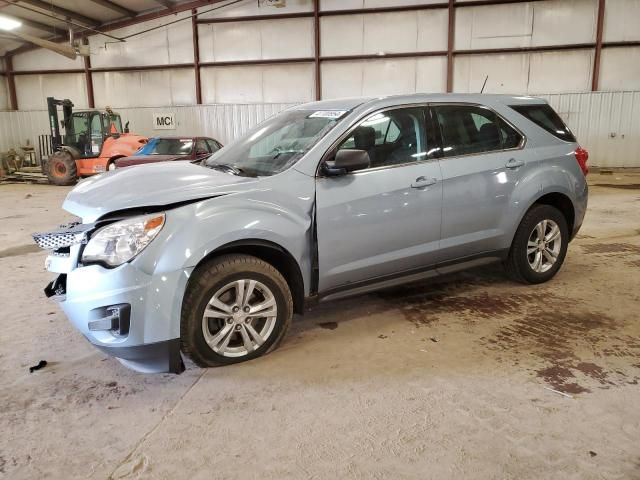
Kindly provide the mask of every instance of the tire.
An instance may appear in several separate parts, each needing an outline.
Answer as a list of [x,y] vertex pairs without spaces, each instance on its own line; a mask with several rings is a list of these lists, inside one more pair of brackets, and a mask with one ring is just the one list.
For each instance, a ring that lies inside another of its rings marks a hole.
[[69,152],[64,150],[60,150],[51,155],[47,163],[47,176],[50,183],[60,186],[66,186],[75,184],[77,180],[77,169],[75,160]]
[[[293,315],[293,300],[288,284],[280,273],[271,265],[253,256],[235,254],[221,256],[197,269],[190,279],[183,302],[181,316],[181,351],[200,367],[222,366],[250,360],[271,352],[280,344],[290,325]],[[232,306],[256,308],[252,315],[241,309],[234,313]],[[245,303],[237,297],[240,290],[244,295],[252,290]],[[204,319],[205,307],[211,316]],[[236,287],[243,282],[241,290]]]
[[[527,284],[536,284],[543,283],[553,278],[563,264],[567,251],[569,236],[567,222],[564,216],[557,208],[548,205],[536,204],[526,213],[517,230],[505,265],[507,273],[513,280]],[[540,243],[540,233],[544,227],[544,241]]]
[[106,169],[107,172],[111,171],[115,171],[116,169],[116,167],[115,160],[112,160],[108,162]]

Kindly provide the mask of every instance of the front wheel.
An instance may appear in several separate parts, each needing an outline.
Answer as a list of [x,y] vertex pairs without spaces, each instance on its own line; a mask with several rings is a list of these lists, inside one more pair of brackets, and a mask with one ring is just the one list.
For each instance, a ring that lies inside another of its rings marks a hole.
[[62,186],[72,185],[76,183],[77,179],[77,168],[75,160],[69,152],[65,150],[58,150],[49,157],[47,164],[47,174],[49,182],[55,185]]
[[255,257],[244,255],[225,255],[198,269],[191,278],[183,303],[181,321],[181,347],[183,352],[201,367],[219,366],[241,362],[261,356],[276,348],[283,338],[291,322],[293,314],[293,300],[287,282],[273,266]]
[[507,273],[515,280],[524,283],[535,284],[545,282],[553,278],[562,265],[565,258],[569,239],[567,222],[564,216],[559,210],[552,206],[539,204],[532,207],[525,215],[519,226],[513,241],[506,264]]

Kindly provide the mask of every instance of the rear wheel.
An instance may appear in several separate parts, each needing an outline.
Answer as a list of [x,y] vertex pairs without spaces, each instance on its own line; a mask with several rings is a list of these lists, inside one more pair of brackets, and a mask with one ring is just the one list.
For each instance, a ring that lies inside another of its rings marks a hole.
[[77,181],[77,171],[76,162],[68,151],[64,150],[60,150],[51,155],[47,163],[47,175],[50,183],[61,186],[72,185]]
[[107,171],[115,171],[116,169],[116,167],[115,160],[111,160],[107,165]]
[[566,253],[569,239],[567,222],[563,214],[557,208],[547,205],[534,205],[526,214],[520,224],[514,238],[506,265],[507,272],[514,280],[524,283],[534,284],[546,282],[552,278],[562,266]]
[[271,265],[255,257],[244,255],[227,255],[218,258],[195,272],[191,279],[183,302],[181,322],[181,350],[201,367],[209,367],[237,363],[261,356],[276,348],[283,338],[291,322],[293,314],[293,301],[288,285],[280,273]]

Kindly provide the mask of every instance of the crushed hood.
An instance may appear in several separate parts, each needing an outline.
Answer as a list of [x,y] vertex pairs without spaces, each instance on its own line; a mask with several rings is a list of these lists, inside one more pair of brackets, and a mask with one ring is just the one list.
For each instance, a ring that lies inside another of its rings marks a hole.
[[93,222],[107,213],[131,208],[169,205],[181,202],[206,198],[247,190],[257,183],[258,179],[237,176],[195,165],[188,162],[175,162],[151,164],[137,168],[126,168],[94,176],[80,182],[67,196],[62,208],[75,215],[82,218],[84,223]]

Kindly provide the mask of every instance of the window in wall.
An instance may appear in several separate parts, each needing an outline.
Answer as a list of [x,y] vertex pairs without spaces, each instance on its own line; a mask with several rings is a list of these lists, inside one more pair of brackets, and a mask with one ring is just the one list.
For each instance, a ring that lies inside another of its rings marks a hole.
[[339,145],[337,149],[358,149],[367,151],[371,161],[371,168],[411,163],[429,158],[425,132],[425,113],[423,108],[416,107],[391,110],[374,114],[369,117],[353,130],[352,134]]

